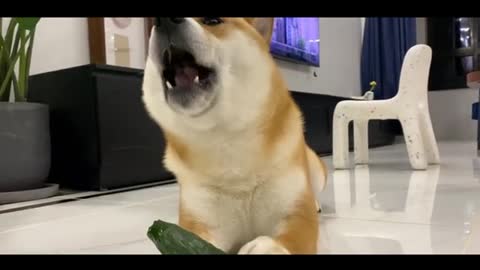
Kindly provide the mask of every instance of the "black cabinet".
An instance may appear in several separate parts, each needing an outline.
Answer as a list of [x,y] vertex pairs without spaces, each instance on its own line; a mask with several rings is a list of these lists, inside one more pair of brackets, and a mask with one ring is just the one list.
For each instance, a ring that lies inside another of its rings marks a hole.
[[173,175],[163,167],[163,158],[165,143],[161,130],[148,115],[143,105],[141,88],[144,71],[135,69],[97,65],[87,65],[30,76],[29,101],[49,104],[51,110],[52,164],[49,179],[66,187],[91,190],[109,189],[173,179]]

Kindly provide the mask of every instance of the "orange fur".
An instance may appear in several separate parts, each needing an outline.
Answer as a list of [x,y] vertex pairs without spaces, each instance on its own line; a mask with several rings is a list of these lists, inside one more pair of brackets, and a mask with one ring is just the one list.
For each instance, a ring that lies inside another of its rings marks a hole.
[[[307,188],[297,201],[294,208],[285,219],[281,232],[275,239],[288,249],[293,254],[315,254],[317,251],[318,225],[317,209],[314,196],[309,183],[306,184]],[[308,168],[307,147],[303,140],[299,145],[295,155],[296,157],[292,164],[303,168],[304,171],[309,172]],[[307,182],[313,181],[310,175],[308,175]]]
[[[261,218],[265,215],[279,217],[278,224],[271,226],[273,240],[293,254],[315,254],[318,234],[318,220],[315,196],[310,182],[317,181],[311,173],[312,169],[321,168],[326,178],[326,168],[324,163],[318,158],[319,165],[311,163],[313,159],[308,157],[309,148],[303,134],[303,120],[301,112],[289,93],[287,86],[272,57],[268,57],[262,64],[271,76],[264,76],[269,80],[258,84],[264,86],[256,91],[267,91],[268,98],[262,99],[255,120],[239,133],[232,132],[220,126],[213,130],[198,132],[202,139],[194,140],[192,134],[173,133],[174,126],[162,126],[167,143],[166,152],[166,165],[176,176],[180,184],[180,205],[179,222],[180,226],[197,234],[206,240],[221,243],[223,250],[230,251],[243,244],[236,241],[249,241],[252,233],[245,233],[245,228],[256,222],[270,222]],[[262,54],[269,54],[269,42],[272,34],[273,18],[269,20],[253,18],[222,18],[224,23],[213,26],[202,24],[200,18],[194,18],[207,33],[206,41],[228,39],[230,33],[240,32],[248,37],[245,48],[258,47]],[[214,216],[216,207],[242,222],[240,217],[235,215],[238,211],[248,217],[261,212],[260,221],[256,220],[238,226],[238,234],[243,236],[238,240],[235,236],[222,234],[222,227],[230,226],[230,220],[223,221],[222,217]],[[254,200],[261,200],[258,204],[262,207],[266,204],[278,213],[263,213],[264,209],[255,209]],[[264,196],[279,196],[274,198],[255,198],[256,192],[263,188],[267,189],[261,191]],[[203,192],[201,197],[189,198],[186,189],[193,195]],[[273,201],[286,204],[284,208],[271,205]],[[236,159],[238,154],[239,163],[229,163],[228,158]],[[285,174],[302,179],[286,179]],[[197,205],[198,200],[207,200],[206,204]],[[292,183],[292,187],[286,187],[284,183]],[[224,163],[232,167],[221,168]],[[227,239],[215,239],[219,235]],[[262,31],[257,31],[256,27],[262,27]],[[156,108],[152,101],[151,110]],[[241,90],[241,83],[235,90]],[[269,188],[278,189],[271,192]],[[221,220],[226,223],[215,223]]]
[[[268,161],[270,152],[283,141],[283,136],[291,129],[297,129],[297,132],[302,132],[302,118],[300,110],[291,97],[279,70],[272,60],[271,64],[273,69],[271,88],[271,97],[265,105],[265,111],[259,125],[263,130],[265,157]],[[293,254],[315,254],[318,232],[318,221],[315,200],[311,189],[307,188],[297,202],[293,211],[285,218],[284,225],[280,234],[274,238]],[[234,28],[250,35],[257,43],[259,47],[267,49],[265,39],[270,40],[271,32],[262,37],[244,22],[253,25],[255,21],[254,17],[246,20],[232,18],[222,18],[227,22],[220,27],[213,27],[203,26],[203,28],[219,38],[225,37]],[[208,229],[191,213],[185,214],[186,210],[182,208],[180,221],[181,225],[201,235],[208,235]],[[298,145],[298,149],[292,152],[291,160],[293,166],[299,166],[308,172],[308,167],[306,155],[306,145],[303,136],[298,137],[302,139]],[[186,150],[178,140],[169,134],[169,146],[188,166],[194,167],[195,160],[187,160]],[[325,168],[323,162],[321,162],[322,168]],[[208,159],[206,156],[203,160]]]
[[183,228],[191,232],[192,232],[200,237],[205,240],[211,242],[212,240],[210,232],[209,227],[191,212],[183,206],[181,202],[182,198],[180,199],[179,214],[179,225]]
[[297,203],[295,208],[285,219],[285,224],[281,232],[275,239],[285,247],[293,254],[317,254],[318,223],[318,218],[316,212],[316,208],[313,196],[311,190],[307,190],[304,195]]
[[287,133],[287,129],[292,128],[292,123],[298,122],[299,119],[294,119],[298,113],[298,110],[292,100],[288,96],[289,94],[282,79],[275,72],[272,76],[272,82],[271,97],[264,106],[265,110],[263,113],[263,120],[260,124],[261,128],[263,128],[264,144],[265,153],[270,154],[272,149],[279,143],[282,141],[282,137]]
[[164,132],[164,136],[167,143],[166,148],[167,155],[168,154],[175,155],[175,157],[182,161],[187,162],[189,162],[190,158],[190,152],[187,146],[177,137],[171,133],[166,130]]

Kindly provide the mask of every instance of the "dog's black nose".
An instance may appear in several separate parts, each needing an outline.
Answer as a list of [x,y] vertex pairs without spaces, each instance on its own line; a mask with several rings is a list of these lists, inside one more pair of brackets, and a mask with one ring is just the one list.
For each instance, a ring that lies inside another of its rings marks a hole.
[[171,17],[167,18],[163,17],[156,17],[155,20],[155,25],[158,26],[166,26],[166,24],[172,24],[170,23],[176,24],[180,24],[184,22],[185,20],[185,18],[177,17]]

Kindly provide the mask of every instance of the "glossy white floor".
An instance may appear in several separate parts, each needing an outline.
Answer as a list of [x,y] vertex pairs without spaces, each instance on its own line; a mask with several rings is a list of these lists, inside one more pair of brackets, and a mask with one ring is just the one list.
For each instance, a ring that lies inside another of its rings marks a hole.
[[[331,172],[328,187],[322,194],[323,213],[319,217],[321,221],[321,234],[319,245],[321,253],[360,253],[364,254],[387,253],[401,254],[424,253],[480,253],[480,166],[475,143],[444,142],[439,144],[443,163],[426,171],[411,171],[408,162],[404,145],[397,145],[376,149],[371,152],[372,165],[358,167],[353,170]],[[146,237],[146,230],[153,220],[158,218],[173,222],[177,219],[177,184],[149,188],[14,212],[0,214],[0,253],[43,253],[158,254],[154,246]],[[330,166],[332,160],[329,156],[326,160]]]

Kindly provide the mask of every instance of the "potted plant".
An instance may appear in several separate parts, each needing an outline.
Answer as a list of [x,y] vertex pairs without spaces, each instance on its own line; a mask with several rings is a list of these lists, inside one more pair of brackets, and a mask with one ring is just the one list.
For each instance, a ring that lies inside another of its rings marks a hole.
[[[11,18],[6,31],[0,31],[0,173],[0,204],[34,199],[48,196],[59,187],[51,186],[46,187],[45,183],[50,169],[50,144],[49,121],[49,109],[47,105],[38,103],[28,102],[28,84],[30,68],[36,26],[41,18]],[[0,17],[0,30],[2,30],[4,20]]]

